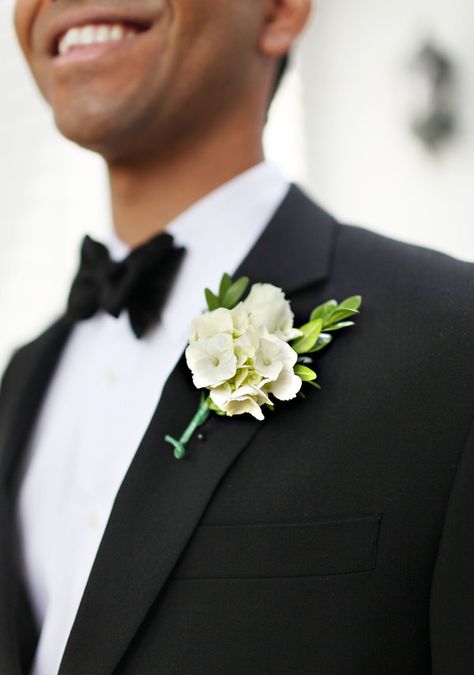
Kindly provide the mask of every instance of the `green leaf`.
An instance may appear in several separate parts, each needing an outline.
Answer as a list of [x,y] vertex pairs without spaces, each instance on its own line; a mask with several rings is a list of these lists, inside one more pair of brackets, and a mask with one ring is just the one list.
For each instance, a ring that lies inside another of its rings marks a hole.
[[308,384],[319,390],[323,389],[322,388],[317,382],[313,381],[308,381],[307,384]]
[[362,298],[358,294],[347,298],[341,302],[327,318],[324,328],[328,325],[334,325],[346,319],[353,317],[359,313],[359,309],[362,303]]
[[205,291],[205,295],[209,311],[212,311],[220,307],[220,303],[219,298],[214,295],[210,289],[206,288]]
[[300,327],[303,334],[301,337],[295,339],[291,344],[291,346],[299,355],[310,351],[316,343],[322,329],[322,319],[316,319]]
[[219,299],[222,301],[225,295],[229,289],[232,285],[232,279],[229,274],[225,273],[224,273],[221,280],[219,290]]
[[355,295],[345,299],[339,304],[339,308],[358,310],[360,309],[362,302],[362,297],[359,295]]
[[327,321],[327,325],[332,325],[337,323],[348,318],[351,318],[360,313],[356,310],[355,310],[338,307],[330,316]]
[[231,309],[236,306],[245,292],[247,288],[250,281],[248,277],[242,277],[232,284],[225,294],[223,300],[223,304],[226,308]]
[[339,330],[345,328],[350,327],[354,325],[354,322],[350,321],[343,321],[336,324],[329,326],[325,327],[324,331],[332,331]]
[[322,349],[330,344],[332,340],[332,336],[326,333],[321,333],[319,336],[317,341],[313,348],[310,351],[310,353],[314,353],[321,350]]
[[327,319],[338,306],[337,300],[330,300],[320,305],[313,310],[310,317],[310,321],[317,319],[322,319],[324,325],[325,320]]
[[296,365],[294,369],[294,374],[300,377],[303,382],[309,382],[317,379],[317,374],[311,369],[305,366],[301,365]]

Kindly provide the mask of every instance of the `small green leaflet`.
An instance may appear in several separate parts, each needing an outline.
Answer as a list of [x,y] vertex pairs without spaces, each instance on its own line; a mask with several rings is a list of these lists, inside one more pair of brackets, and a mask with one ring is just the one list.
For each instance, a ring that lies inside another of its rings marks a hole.
[[219,291],[219,295],[217,296],[208,288],[205,289],[205,296],[209,312],[220,308],[233,309],[239,302],[247,289],[250,282],[249,277],[242,277],[233,283],[229,274],[225,273],[220,282]]
[[218,297],[214,295],[210,289],[206,288],[205,291],[205,296],[209,311],[212,311],[220,307],[220,303]]
[[223,306],[229,309],[233,308],[237,305],[241,298],[244,294],[248,286],[250,281],[248,277],[243,277],[239,279],[228,288],[222,300]]
[[[361,296],[357,295],[346,298],[339,304],[334,300],[330,300],[314,309],[310,317],[310,321],[320,318],[323,323],[323,330],[327,330],[331,327],[336,325],[346,319],[351,318],[357,315],[362,302]],[[346,327],[353,324],[347,324],[339,327]]]
[[311,351],[311,350],[315,345],[321,332],[323,323],[321,319],[315,319],[300,327],[303,335],[291,342],[291,346],[297,354],[303,354]]
[[315,308],[311,314],[310,321],[317,319],[322,319],[324,326],[328,318],[338,306],[337,300],[330,300],[325,303]]
[[294,369],[295,374],[300,377],[303,382],[310,382],[317,379],[317,374],[311,369],[303,365],[296,365]]
[[303,381],[315,387],[321,387],[315,382],[317,373],[307,366],[313,362],[311,355],[321,350],[330,344],[333,339],[332,332],[353,326],[354,322],[346,319],[354,318],[358,314],[363,300],[359,294],[347,298],[340,303],[332,299],[320,305],[313,310],[310,316],[310,321],[299,328],[303,335],[291,342],[290,345],[298,355],[298,360],[293,372]]

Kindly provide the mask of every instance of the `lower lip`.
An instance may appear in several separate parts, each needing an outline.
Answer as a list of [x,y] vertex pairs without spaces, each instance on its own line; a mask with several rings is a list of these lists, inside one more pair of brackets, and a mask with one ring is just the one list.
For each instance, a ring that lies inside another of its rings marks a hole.
[[64,54],[59,54],[53,57],[53,63],[58,66],[73,64],[84,62],[92,61],[100,58],[106,54],[120,51],[126,47],[131,45],[142,33],[130,33],[129,36],[117,41],[111,41],[86,45],[77,46],[73,48],[68,52]]

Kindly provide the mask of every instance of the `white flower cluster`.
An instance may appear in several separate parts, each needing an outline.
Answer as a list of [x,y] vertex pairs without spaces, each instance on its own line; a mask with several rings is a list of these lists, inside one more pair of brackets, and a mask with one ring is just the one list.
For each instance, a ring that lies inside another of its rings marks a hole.
[[271,403],[270,394],[282,401],[293,399],[301,389],[302,381],[293,371],[298,356],[287,342],[301,335],[300,331],[293,327],[294,316],[282,290],[270,284],[254,284],[247,298],[231,310],[220,308],[203,314],[193,321],[190,343],[186,351],[187,364],[192,372],[195,387],[208,389],[213,405],[228,416],[249,413],[259,420],[263,420],[262,405]]

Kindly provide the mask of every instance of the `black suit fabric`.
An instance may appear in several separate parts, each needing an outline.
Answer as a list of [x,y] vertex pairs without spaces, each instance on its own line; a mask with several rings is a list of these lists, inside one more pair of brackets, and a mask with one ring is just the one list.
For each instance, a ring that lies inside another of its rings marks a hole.
[[[355,327],[335,335],[333,345],[315,356],[321,391],[309,389],[306,398],[279,404],[263,423],[247,417],[209,417],[201,437],[191,440],[188,459],[178,462],[163,439],[166,433],[180,435],[200,401],[183,358],[171,375],[117,497],[61,665],[60,675],[470,675],[474,674],[474,547],[473,316],[474,278],[472,266],[428,250],[396,242],[361,229],[339,224],[294,187],[238,271],[257,281],[275,283],[289,295],[297,322],[304,322],[317,303],[361,293],[364,305]],[[21,675],[31,658],[34,633],[22,602],[12,513],[22,458],[46,389],[71,329],[64,316],[36,340],[16,352],[6,372],[0,400],[0,451],[2,522],[0,561],[0,675]]]

